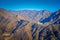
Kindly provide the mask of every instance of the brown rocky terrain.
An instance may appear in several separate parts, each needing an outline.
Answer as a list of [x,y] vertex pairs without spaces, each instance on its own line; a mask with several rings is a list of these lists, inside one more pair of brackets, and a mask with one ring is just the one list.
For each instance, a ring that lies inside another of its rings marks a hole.
[[[29,10],[13,11],[9,11],[4,9],[0,9],[0,40],[60,40],[60,10],[56,12],[53,13],[46,10],[41,11],[31,10],[33,11]],[[51,21],[48,21],[48,17],[49,19]]]

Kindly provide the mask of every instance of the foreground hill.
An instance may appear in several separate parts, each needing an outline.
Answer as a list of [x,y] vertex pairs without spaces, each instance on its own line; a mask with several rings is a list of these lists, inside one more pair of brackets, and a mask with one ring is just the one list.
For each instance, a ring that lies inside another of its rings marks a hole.
[[0,9],[0,40],[60,40],[60,10],[56,11],[57,12],[52,12],[45,10],[38,11],[34,10],[25,10],[13,11],[9,11],[4,9]]

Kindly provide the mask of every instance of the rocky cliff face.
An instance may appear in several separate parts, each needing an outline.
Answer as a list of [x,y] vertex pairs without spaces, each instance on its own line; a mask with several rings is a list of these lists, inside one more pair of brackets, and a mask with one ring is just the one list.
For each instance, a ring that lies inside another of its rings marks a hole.
[[45,10],[38,11],[34,10],[27,10],[13,11],[9,11],[4,9],[0,9],[0,40],[60,40],[60,10],[56,11],[57,12],[52,12]]

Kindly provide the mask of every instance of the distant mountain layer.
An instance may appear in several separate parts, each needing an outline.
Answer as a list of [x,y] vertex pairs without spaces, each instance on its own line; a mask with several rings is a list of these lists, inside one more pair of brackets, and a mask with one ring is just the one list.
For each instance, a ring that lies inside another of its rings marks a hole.
[[[18,15],[20,15],[24,17],[26,18],[24,19],[28,18],[26,19],[30,21],[35,20],[33,21],[38,21],[42,23],[44,23],[53,21],[56,22],[54,21],[59,20],[60,18],[60,10],[56,11],[57,12],[52,12],[45,10],[38,11],[34,10],[22,10],[18,11],[14,11],[12,12]],[[58,23],[59,25],[60,23],[60,22]],[[29,20],[29,19],[30,19],[31,20]],[[57,20],[55,20],[55,19],[56,19]]]
[[39,11],[35,10],[25,10],[11,11],[12,10],[8,11],[10,10],[0,9],[0,40],[60,40],[60,10],[59,10],[55,12],[51,12],[47,10],[43,10]]

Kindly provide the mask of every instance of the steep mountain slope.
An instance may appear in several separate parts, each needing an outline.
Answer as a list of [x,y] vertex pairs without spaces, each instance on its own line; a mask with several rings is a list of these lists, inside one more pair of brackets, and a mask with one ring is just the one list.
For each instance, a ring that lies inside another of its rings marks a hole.
[[48,17],[42,20],[38,20],[43,23],[49,22],[57,24],[60,24],[60,20],[59,22],[60,18],[60,10],[58,10],[58,11],[53,13]]

